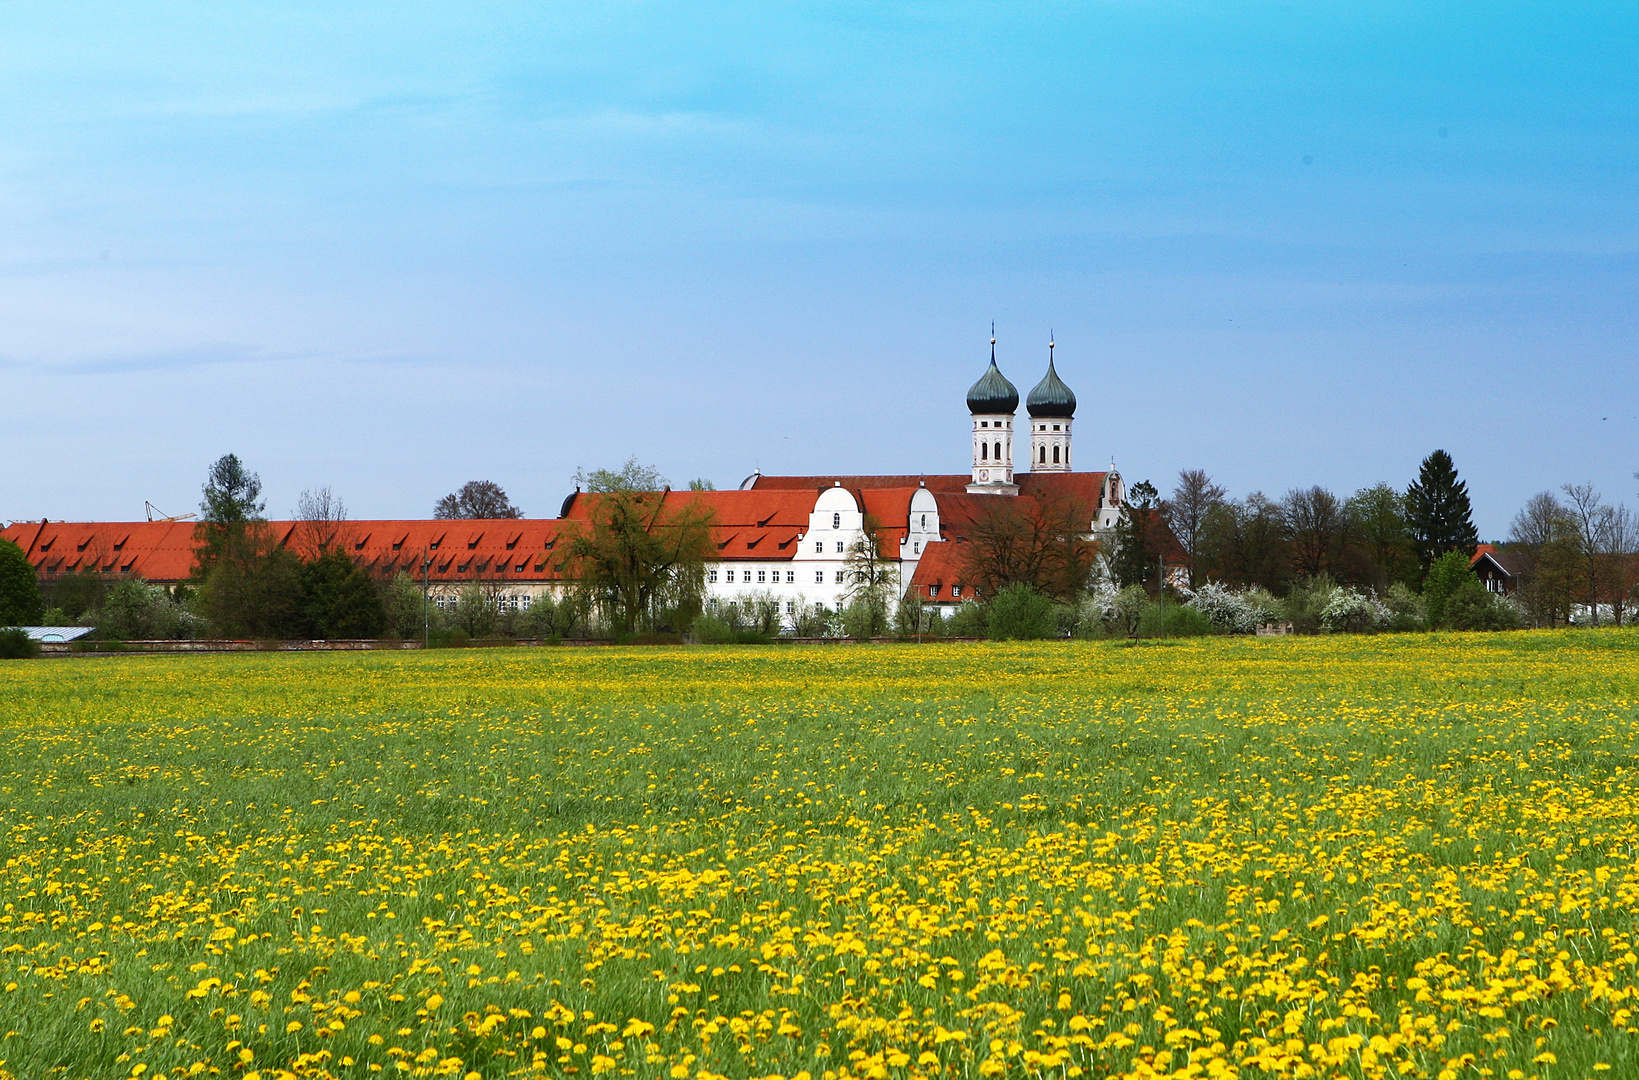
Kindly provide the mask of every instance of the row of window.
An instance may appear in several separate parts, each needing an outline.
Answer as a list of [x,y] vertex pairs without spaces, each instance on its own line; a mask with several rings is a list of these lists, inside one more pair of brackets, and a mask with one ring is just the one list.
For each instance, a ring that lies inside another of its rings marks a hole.
[[[707,569],[707,583],[717,584],[721,573],[723,583],[728,584],[742,583],[747,584],[781,584],[781,570],[761,568],[755,570],[748,568],[726,568],[721,570],[717,569]],[[784,584],[796,584],[796,571],[793,569],[784,570]],[[814,570],[816,584],[824,584],[826,580],[826,571],[822,569]],[[834,573],[834,583],[843,585],[846,571],[837,569]]]
[[[979,445],[981,461],[991,460],[989,448],[989,444],[982,442]],[[994,444],[994,460],[999,462],[1003,460],[1002,449],[1002,444],[998,442]]]
[[[490,601],[497,611],[529,611],[532,598],[530,593],[490,597]],[[432,598],[434,605],[441,611],[455,611],[459,603],[459,595],[440,594]]]
[[[1060,447],[1055,444],[1052,448],[1052,463],[1060,463]],[[1040,447],[1040,463],[1047,463],[1047,453],[1048,449],[1045,445]]]
[[[989,421],[980,421],[979,423],[981,428],[988,428],[992,426]],[[1003,428],[1004,426],[1004,422],[998,421],[993,426],[998,429]],[[1009,430],[1012,424],[1007,421],[1006,426]]]

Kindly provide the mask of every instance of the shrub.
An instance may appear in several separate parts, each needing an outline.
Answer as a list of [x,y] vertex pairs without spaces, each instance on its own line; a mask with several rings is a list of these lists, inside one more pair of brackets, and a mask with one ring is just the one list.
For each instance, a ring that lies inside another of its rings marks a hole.
[[197,637],[202,622],[172,598],[165,589],[132,578],[116,582],[109,591],[100,611],[95,616],[98,637],[107,640],[170,640]]
[[1265,589],[1256,586],[1238,592],[1218,583],[1209,582],[1195,591],[1186,604],[1201,612],[1218,632],[1232,634],[1254,634],[1261,625],[1277,620],[1281,613],[1281,605],[1277,599]]
[[1322,628],[1321,614],[1339,586],[1328,574],[1321,573],[1295,584],[1282,604],[1285,618],[1292,623],[1293,632],[1309,634],[1319,633]]
[[793,628],[796,637],[814,638],[830,636],[834,631],[836,623],[836,615],[823,604],[799,603],[793,618]]
[[1329,632],[1364,633],[1386,628],[1393,615],[1388,606],[1374,596],[1369,596],[1352,588],[1340,587],[1333,590],[1320,612],[1320,626]]
[[1248,623],[1246,606],[1240,594],[1219,583],[1207,582],[1194,591],[1186,600],[1185,605],[1201,613],[1217,632],[1227,634],[1248,633],[1255,629]]
[[1106,606],[1106,619],[1112,631],[1124,637],[1135,639],[1140,636],[1145,613],[1150,606],[1147,594],[1141,584],[1132,584],[1111,595]]
[[1490,592],[1471,574],[1473,585],[1463,583],[1446,599],[1443,616],[1445,626],[1454,630],[1487,631],[1499,631],[1519,629],[1522,621],[1518,609],[1508,600]]
[[694,621],[692,633],[695,641],[701,644],[762,644],[768,642],[769,637],[755,630],[734,624],[715,614],[705,614]]
[[517,628],[523,636],[556,640],[586,635],[587,626],[587,604],[581,595],[575,592],[560,596],[544,593],[533,599],[531,607],[517,619]]
[[42,619],[42,625],[85,625],[79,621],[87,612],[94,612],[102,606],[110,586],[109,580],[93,569],[83,569],[60,574],[43,589],[48,592],[48,603],[61,614],[54,616],[48,612]]
[[364,571],[342,550],[337,547],[302,565],[300,573],[303,593],[303,612],[307,633],[316,638],[326,639],[375,638],[386,628],[386,616],[379,592]]
[[1404,582],[1394,582],[1385,592],[1383,600],[1391,614],[1386,629],[1396,632],[1420,631],[1428,629],[1422,598]]
[[19,628],[9,627],[0,629],[0,659],[23,659],[37,657],[40,653],[40,644],[30,638],[26,632]]
[[1484,591],[1476,576],[1472,571],[1469,557],[1460,551],[1450,551],[1433,562],[1425,578],[1423,590],[1423,600],[1428,624],[1435,629],[1447,627],[1445,608],[1447,602],[1453,594],[1470,583]]
[[743,593],[737,597],[736,602],[742,627],[755,633],[764,639],[778,635],[782,628],[781,603],[777,595],[767,589],[759,592]]
[[952,613],[947,621],[948,634],[957,637],[984,637],[987,632],[986,619],[987,615],[985,606],[970,600],[964,602]]
[[868,641],[875,637],[885,634],[888,628],[887,614],[883,602],[872,596],[862,596],[847,604],[841,616],[844,635],[859,641]]
[[420,639],[427,630],[441,628],[441,613],[425,599],[422,586],[401,570],[381,588],[381,602],[384,618],[384,634],[403,639]]
[[498,619],[495,601],[482,585],[476,582],[469,582],[460,589],[453,608],[449,614],[449,621],[472,638],[487,637],[494,632]]
[[1051,599],[1039,593],[1027,583],[1018,582],[1002,589],[989,601],[986,624],[986,635],[994,640],[1018,639],[1022,640],[1048,638],[1058,635],[1058,619]]
[[906,592],[900,599],[894,614],[894,630],[897,635],[903,637],[914,637],[925,630],[926,623],[925,606],[919,596],[912,590]]
[[1168,603],[1157,605],[1161,612],[1160,624],[1161,636],[1168,637],[1189,637],[1209,635],[1216,632],[1216,628],[1208,618],[1200,611],[1187,605]]

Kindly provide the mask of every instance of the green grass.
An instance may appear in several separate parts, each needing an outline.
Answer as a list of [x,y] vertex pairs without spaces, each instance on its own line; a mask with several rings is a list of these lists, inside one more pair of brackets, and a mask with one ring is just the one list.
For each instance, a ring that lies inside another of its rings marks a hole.
[[[1608,631],[1359,638],[783,648],[559,649],[93,658],[0,663],[0,948],[0,1070],[22,1077],[201,1072],[361,1076],[383,1071],[575,1074],[939,1074],[1099,1075],[1223,1062],[1251,1070],[1294,1054],[1324,1075],[1437,1074],[1452,1060],[1461,1074],[1632,1075],[1633,920],[1639,636]],[[622,1038],[634,1018],[657,1031]]]

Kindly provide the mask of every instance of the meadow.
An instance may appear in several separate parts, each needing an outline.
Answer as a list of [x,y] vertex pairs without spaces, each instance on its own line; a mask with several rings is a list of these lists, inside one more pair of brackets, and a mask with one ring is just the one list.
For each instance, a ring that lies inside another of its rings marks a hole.
[[0,1076],[457,1077],[1094,1077],[1113,1076],[1582,1077],[1639,1075],[1635,998],[1639,752],[1639,634],[1588,631],[1256,640],[667,649],[536,649],[16,661],[0,666]]

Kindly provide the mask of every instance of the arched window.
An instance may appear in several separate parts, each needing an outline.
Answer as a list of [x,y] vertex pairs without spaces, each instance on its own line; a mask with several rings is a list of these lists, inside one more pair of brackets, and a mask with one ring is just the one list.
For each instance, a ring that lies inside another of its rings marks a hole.
[[1056,444],[1053,448],[1053,461],[1055,464],[1060,462],[1060,449]]
[[1045,464],[1046,461],[1046,447],[1042,446],[1040,449],[1040,461]]
[[927,515],[922,513],[921,518],[921,528],[926,529],[927,525]]
[[833,529],[840,529],[840,513],[833,513]]
[[988,460],[988,444],[982,442],[980,446],[981,456],[982,461]]
[[995,449],[994,453],[996,461],[1001,461],[1002,459],[1001,443],[997,442],[995,445]]

